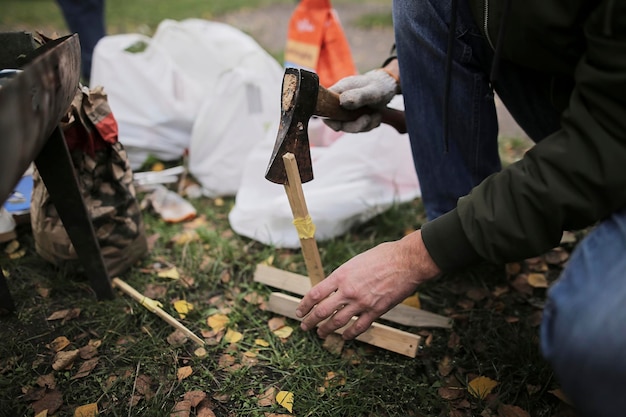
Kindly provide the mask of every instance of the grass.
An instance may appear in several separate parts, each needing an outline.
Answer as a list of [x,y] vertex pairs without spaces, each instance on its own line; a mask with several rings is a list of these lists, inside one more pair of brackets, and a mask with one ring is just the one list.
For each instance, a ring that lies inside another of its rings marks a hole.
[[[300,251],[274,249],[231,233],[226,216],[234,201],[202,199],[193,202],[208,222],[197,229],[200,239],[182,244],[172,243],[183,226],[166,224],[150,213],[145,214],[147,235],[159,235],[151,254],[122,278],[141,291],[156,287],[164,290],[158,298],[172,315],[176,315],[171,301],[184,298],[195,307],[182,322],[199,335],[210,330],[205,319],[218,311],[228,311],[229,327],[242,333],[243,340],[233,345],[222,340],[207,347],[207,356],[197,357],[192,342],[172,346],[167,340],[174,329],[123,294],[110,301],[96,302],[85,279],[71,267],[53,268],[36,255],[28,229],[21,229],[19,241],[28,253],[18,260],[0,259],[0,266],[9,274],[9,284],[17,304],[16,314],[2,318],[0,353],[0,415],[34,415],[32,409],[42,375],[53,375],[64,402],[55,416],[71,416],[78,406],[97,402],[101,415],[120,416],[134,415],[167,416],[186,392],[198,390],[208,394],[216,416],[265,416],[272,412],[288,414],[277,405],[259,406],[258,397],[270,387],[294,393],[294,414],[300,416],[402,416],[477,415],[502,403],[519,405],[534,416],[551,416],[564,405],[547,391],[558,388],[549,368],[538,353],[536,324],[527,319],[536,311],[522,294],[512,291],[497,298],[488,294],[508,282],[502,268],[486,265],[461,275],[447,276],[420,289],[423,308],[456,318],[454,330],[412,329],[428,339],[414,360],[358,342],[348,342],[338,354],[327,350],[314,334],[301,332],[293,320],[286,323],[296,329],[288,339],[280,339],[271,332],[267,323],[274,315],[248,300],[267,295],[271,290],[251,280],[255,265],[273,256],[275,267],[304,274]],[[404,235],[406,227],[418,228],[424,217],[420,200],[396,206],[337,239],[319,243],[323,263],[328,272],[350,257],[378,243]],[[63,335],[71,342],[67,350],[82,348],[91,340],[99,340],[98,364],[86,377],[74,378],[83,360],[79,359],[71,369],[54,370],[50,342]],[[500,383],[489,399],[478,399],[468,394],[467,383],[477,375],[486,375]],[[186,280],[171,281],[140,270],[165,260],[177,266]],[[80,308],[80,316],[66,322],[45,320],[52,312],[70,308]],[[468,306],[468,295],[470,291],[485,290],[487,296]],[[177,370],[190,365],[194,374],[179,381]],[[450,400],[441,389],[454,387],[462,394]],[[267,348],[254,345],[257,338],[269,342]],[[450,371],[441,371],[446,358],[451,359]],[[149,382],[141,385],[141,393],[137,392],[137,380]],[[534,290],[533,297],[541,297],[544,290]],[[245,355],[253,350],[257,354],[252,360]]]

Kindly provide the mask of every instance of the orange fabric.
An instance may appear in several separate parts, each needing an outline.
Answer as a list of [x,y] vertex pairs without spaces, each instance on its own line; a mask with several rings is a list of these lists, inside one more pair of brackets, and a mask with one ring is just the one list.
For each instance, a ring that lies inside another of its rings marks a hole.
[[337,15],[329,0],[301,0],[292,15],[289,23],[285,53],[285,67],[297,67],[311,70],[317,73],[320,79],[320,84],[327,88],[342,78],[357,73],[356,67],[353,61],[350,48]]

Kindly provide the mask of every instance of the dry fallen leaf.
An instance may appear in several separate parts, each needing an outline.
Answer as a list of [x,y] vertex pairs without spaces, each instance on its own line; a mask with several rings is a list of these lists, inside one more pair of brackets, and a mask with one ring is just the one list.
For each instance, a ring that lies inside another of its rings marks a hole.
[[263,339],[255,339],[254,343],[256,344],[254,345],[260,345],[258,346],[267,347],[271,344]]
[[177,377],[178,381],[180,381],[192,375],[193,371],[192,367],[190,366],[186,366],[179,368],[177,371]]
[[236,343],[243,339],[243,334],[237,331],[231,330],[233,329],[228,329],[224,337],[224,340],[229,343]]
[[191,404],[189,400],[183,400],[176,403],[171,413],[170,412],[170,417],[189,417],[191,414]]
[[292,414],[293,410],[294,397],[293,393],[286,391],[281,391],[277,393],[276,398],[277,403],[286,409]]
[[74,308],[72,309],[66,309],[57,311],[52,313],[47,319],[49,321],[58,320],[62,320],[66,321],[71,319],[76,318],[80,315],[80,311],[82,311],[78,308]]
[[93,417],[97,416],[99,412],[98,409],[97,403],[90,403],[92,404],[87,404],[76,408],[74,413],[74,417]]
[[181,319],[184,319],[189,312],[194,308],[193,304],[190,303],[184,300],[178,300],[174,303],[174,307],[177,312],[178,312]]
[[257,399],[258,406],[263,407],[270,406],[274,404],[275,404],[276,388],[272,387],[269,387],[266,391],[258,396]]
[[276,335],[276,336],[282,339],[286,339],[290,337],[293,332],[293,328],[289,326],[284,326],[272,332]]
[[157,273],[157,276],[161,278],[166,278],[174,280],[179,280],[180,278],[180,274],[176,267],[173,267],[166,269]]
[[201,347],[198,348],[194,350],[194,355],[201,358],[207,356],[207,352],[205,348]]
[[335,355],[340,355],[342,351],[345,344],[345,340],[339,334],[335,333],[331,333],[331,334],[327,336],[323,343],[323,348],[331,353]]
[[274,317],[268,321],[268,326],[271,332],[285,326],[286,322],[286,321],[285,317]]
[[193,390],[195,391],[190,391],[186,393],[185,393],[183,398],[190,401],[192,407],[197,407],[207,396],[207,394],[203,391],[197,390]]
[[548,288],[548,282],[546,277],[545,274],[537,273],[530,273],[528,276],[528,284],[534,288]]
[[44,396],[40,399],[32,404],[31,407],[33,408],[35,415],[38,415],[46,409],[49,415],[53,415],[60,408],[63,403],[62,394],[59,390],[52,390],[47,392],[46,392]]
[[547,391],[565,403],[571,406],[572,404],[571,402],[566,396],[560,388],[558,389]]
[[530,417],[530,414],[526,411],[517,406],[511,405],[502,404],[498,406],[498,417]]
[[470,381],[468,385],[468,392],[473,396],[477,398],[484,399],[498,384],[498,382],[487,377],[480,376]]
[[78,371],[75,375],[70,378],[72,380],[84,377],[89,375],[91,371],[95,368],[99,360],[100,359],[96,357],[88,360],[82,363]]
[[214,314],[207,319],[207,324],[214,330],[212,331],[218,332],[224,329],[229,320],[228,316],[227,316],[223,314]]
[[71,351],[65,351],[57,352],[55,356],[53,361],[52,368],[57,371],[69,368],[75,360],[79,355],[79,348]]
[[56,352],[62,351],[64,349],[68,346],[69,346],[71,342],[64,336],[60,336],[56,338],[47,346],[51,349]]
[[409,297],[408,297],[402,301],[402,304],[406,305],[419,309],[421,308],[421,303],[419,297],[417,293],[413,295]]

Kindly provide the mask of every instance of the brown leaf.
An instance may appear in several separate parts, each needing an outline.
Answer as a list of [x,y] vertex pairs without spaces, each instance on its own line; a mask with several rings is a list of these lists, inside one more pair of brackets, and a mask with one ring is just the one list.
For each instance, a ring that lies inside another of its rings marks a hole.
[[517,406],[511,405],[502,404],[498,406],[498,417],[530,417],[529,413]]
[[236,358],[234,356],[227,354],[222,354],[219,359],[218,364],[220,368],[226,368],[232,366],[235,362]]
[[489,290],[488,290],[484,288],[472,288],[466,292],[466,296],[470,299],[476,302],[481,301],[490,295]]
[[21,391],[25,394],[24,395],[23,399],[28,402],[36,401],[42,399],[45,395],[47,391],[48,390],[44,387],[37,388],[28,386],[30,387],[23,387]]
[[568,252],[562,248],[558,247],[552,250],[543,256],[547,264],[554,265],[559,265],[563,263],[568,260],[569,256]]
[[438,390],[438,394],[442,399],[450,401],[455,400],[461,398],[465,395],[465,390],[460,387],[440,387]]
[[80,350],[76,349],[71,351],[65,351],[57,352],[53,360],[52,368],[57,371],[66,369],[70,367],[79,355],[79,351]]
[[195,391],[190,391],[184,394],[183,398],[190,401],[192,407],[197,407],[203,400],[207,398],[207,394],[203,391],[199,390],[193,390]]
[[560,388],[558,389],[547,391],[559,399],[563,402],[571,406],[572,405],[573,405]]
[[178,381],[180,381],[192,375],[193,371],[192,367],[190,366],[186,366],[179,368],[177,371],[177,377]]
[[49,348],[55,352],[57,352],[61,351],[70,345],[70,341],[64,336],[60,336],[56,338],[48,345]]
[[281,328],[285,326],[286,325],[286,321],[285,317],[274,317],[268,321],[268,325],[270,330],[272,332]]
[[533,289],[528,283],[528,276],[525,274],[520,274],[511,282],[511,286],[520,293],[528,295],[532,295]]
[[187,335],[181,331],[177,329],[166,338],[167,342],[171,345],[175,347],[181,346],[185,344],[186,343],[188,339]]
[[327,336],[323,343],[323,348],[331,353],[335,355],[340,355],[342,351],[345,344],[345,340],[338,333],[332,333],[328,336]]
[[171,413],[170,412],[170,417],[189,417],[191,414],[191,404],[189,400],[183,400],[176,403]]
[[167,287],[165,285],[153,284],[147,284],[143,292],[144,295],[149,298],[154,299],[163,299],[166,295],[167,291]]
[[51,374],[42,375],[37,378],[36,383],[38,386],[46,388],[52,389],[56,388],[56,382],[54,374],[50,373]]
[[31,405],[36,415],[45,410],[47,410],[49,415],[54,414],[60,407],[63,403],[62,394],[61,392],[55,389],[47,392],[42,398],[35,402]]
[[71,309],[66,309],[57,311],[52,313],[47,319],[48,321],[59,320],[67,321],[75,318],[79,317],[81,311],[80,308],[75,308]]
[[216,417],[215,414],[212,409],[207,406],[200,406],[196,411],[196,417]]
[[76,408],[74,413],[74,417],[96,417],[98,414],[98,407],[97,403],[90,403],[92,404],[88,404],[80,406]]
[[438,370],[441,376],[447,376],[451,373],[454,368],[454,365],[452,364],[452,360],[449,356],[445,356],[439,363],[438,366]]
[[258,406],[263,407],[270,406],[275,404],[275,398],[277,391],[275,387],[269,387],[266,391],[258,396],[258,400],[257,402]]
[[150,377],[144,374],[142,374],[137,377],[135,382],[136,384],[136,392],[146,397],[147,401],[155,395],[151,388],[152,382]]
[[75,375],[70,378],[72,380],[80,378],[82,378],[89,375],[91,371],[95,368],[100,358],[96,357],[91,359],[90,359],[82,363],[78,371]]
[[548,282],[546,277],[545,274],[539,273],[532,273],[528,275],[528,284],[534,288],[548,288]]
[[79,349],[79,354],[81,358],[81,359],[86,360],[90,359],[97,355],[98,352],[97,347],[91,344],[89,344],[80,348]]

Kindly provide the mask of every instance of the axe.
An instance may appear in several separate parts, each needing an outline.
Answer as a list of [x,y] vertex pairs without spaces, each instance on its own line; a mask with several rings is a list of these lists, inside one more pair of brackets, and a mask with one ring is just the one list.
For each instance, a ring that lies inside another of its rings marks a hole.
[[308,122],[313,115],[341,121],[350,121],[355,120],[362,115],[377,112],[382,114],[382,123],[392,126],[400,133],[406,133],[405,115],[403,111],[387,107],[380,109],[376,108],[364,107],[354,110],[347,110],[339,105],[339,95],[328,90],[319,84],[319,76],[313,72],[296,68],[287,68],[283,77],[280,126],[272,155],[266,173],[265,178],[274,183],[285,184],[287,180],[282,156],[289,152],[294,154],[303,184],[313,179],[308,136]]
[[380,111],[383,116],[383,122],[392,125],[401,133],[406,132],[403,112],[389,108],[381,109],[364,108],[351,111],[340,107],[338,94],[331,92],[320,85],[317,74],[301,69],[287,68],[284,75],[281,96],[281,119],[276,141],[265,176],[269,181],[284,185],[294,219],[294,224],[297,230],[307,271],[312,285],[319,283],[325,277],[318,249],[314,237],[315,227],[309,215],[301,184],[313,180],[313,175],[308,135],[308,120],[314,115],[345,121],[354,120],[364,114]]

